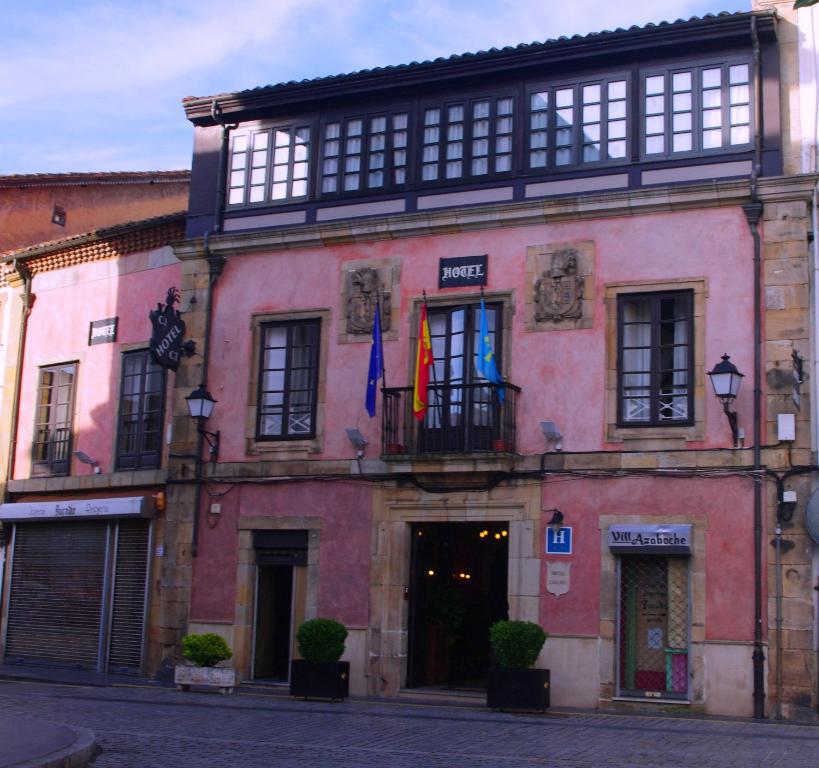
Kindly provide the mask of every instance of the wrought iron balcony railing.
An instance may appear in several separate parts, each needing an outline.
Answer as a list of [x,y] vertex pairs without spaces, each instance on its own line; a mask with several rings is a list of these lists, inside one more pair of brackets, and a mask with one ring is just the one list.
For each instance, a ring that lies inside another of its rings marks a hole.
[[509,383],[500,385],[484,383],[429,384],[428,393],[429,405],[424,419],[416,419],[412,409],[413,387],[383,388],[384,401],[382,435],[382,455],[416,455],[436,453],[513,452],[516,447],[516,402],[520,388]]

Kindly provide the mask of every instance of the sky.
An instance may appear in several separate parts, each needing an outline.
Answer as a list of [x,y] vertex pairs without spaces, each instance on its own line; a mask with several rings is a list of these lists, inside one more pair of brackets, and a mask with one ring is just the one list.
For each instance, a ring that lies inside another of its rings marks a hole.
[[193,132],[180,103],[185,96],[205,96],[268,85],[537,41],[728,11],[749,11],[750,0],[628,0],[605,2],[598,0],[350,0],[243,0],[234,4],[210,0],[3,0],[0,10],[0,115],[0,175],[42,173],[172,170],[190,168]]

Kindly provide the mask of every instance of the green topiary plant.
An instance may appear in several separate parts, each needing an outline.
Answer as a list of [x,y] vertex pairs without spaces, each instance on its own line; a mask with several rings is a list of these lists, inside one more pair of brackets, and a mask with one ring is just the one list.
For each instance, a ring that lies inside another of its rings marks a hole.
[[548,636],[539,624],[525,621],[513,621],[503,620],[497,622],[490,627],[490,641],[494,654],[495,661],[499,667],[509,669],[527,669],[533,666]]
[[232,658],[232,652],[225,640],[220,636],[214,633],[196,634],[192,633],[185,636],[182,642],[182,656],[197,666],[206,667],[212,667],[222,661]]
[[316,618],[305,622],[297,629],[296,638],[299,654],[306,660],[312,662],[337,662],[343,654],[348,631],[343,624],[331,619]]

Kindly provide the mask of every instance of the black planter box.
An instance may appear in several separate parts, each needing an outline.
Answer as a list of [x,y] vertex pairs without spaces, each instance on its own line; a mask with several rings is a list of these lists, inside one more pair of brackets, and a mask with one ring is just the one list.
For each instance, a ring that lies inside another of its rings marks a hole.
[[491,669],[489,673],[487,687],[487,707],[492,709],[525,710],[532,710],[543,711],[550,706],[550,670],[536,669]]
[[292,660],[290,675],[290,695],[294,697],[339,700],[346,698],[349,694],[349,662],[345,661],[331,662],[311,662],[304,660]]

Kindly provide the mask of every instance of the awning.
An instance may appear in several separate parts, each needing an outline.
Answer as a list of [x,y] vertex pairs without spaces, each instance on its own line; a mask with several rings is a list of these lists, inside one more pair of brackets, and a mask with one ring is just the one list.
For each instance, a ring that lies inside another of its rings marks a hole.
[[42,519],[82,518],[87,519],[117,517],[149,517],[151,513],[143,510],[144,497],[131,497],[105,498],[100,499],[58,500],[10,503],[0,504],[0,521],[31,521]]

